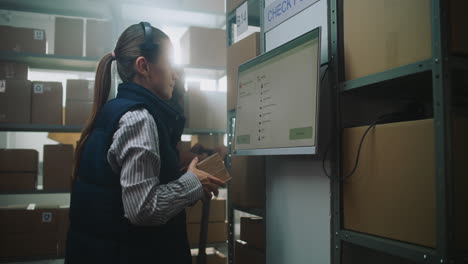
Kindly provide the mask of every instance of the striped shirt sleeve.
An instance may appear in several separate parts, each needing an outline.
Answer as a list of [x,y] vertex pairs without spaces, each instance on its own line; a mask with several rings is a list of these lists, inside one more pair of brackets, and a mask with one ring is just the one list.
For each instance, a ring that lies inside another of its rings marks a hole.
[[159,143],[156,122],[146,109],[138,109],[125,113],[119,121],[119,127],[113,136],[113,141],[107,155],[107,159],[113,171],[120,174],[120,181],[122,188],[122,199],[126,218],[135,225],[162,225],[190,205],[203,197],[203,188],[196,175],[190,172],[186,173],[178,179],[167,184],[160,184],[160,161]]

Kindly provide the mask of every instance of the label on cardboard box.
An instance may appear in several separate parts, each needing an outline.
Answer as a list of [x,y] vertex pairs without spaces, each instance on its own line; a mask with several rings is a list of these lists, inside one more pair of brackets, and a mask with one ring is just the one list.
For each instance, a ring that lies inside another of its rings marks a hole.
[[45,93],[44,92],[44,85],[42,84],[34,84],[33,89],[34,93],[39,94]]
[[6,81],[4,80],[0,80],[0,93],[5,93],[6,91]]
[[50,212],[43,212],[42,215],[42,222],[45,223],[51,223],[52,221],[52,213]]
[[90,90],[94,89],[94,87],[95,81],[88,81],[88,89]]
[[44,40],[44,31],[42,30],[34,30],[34,39],[37,40]]

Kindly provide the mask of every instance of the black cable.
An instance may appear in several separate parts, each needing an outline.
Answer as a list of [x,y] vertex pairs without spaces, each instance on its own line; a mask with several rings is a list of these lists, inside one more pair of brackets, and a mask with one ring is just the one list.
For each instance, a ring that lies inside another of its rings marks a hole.
[[320,83],[322,83],[327,73],[327,71],[329,67],[330,66],[327,66],[324,71],[322,76],[321,79]]
[[343,176],[342,180],[345,181],[354,174],[358,166],[359,162],[360,155],[362,147],[362,145],[366,136],[371,129],[376,126],[376,125],[378,121],[375,121],[367,128],[365,132],[361,138],[360,143],[358,149],[357,155],[354,166],[350,173],[348,173],[344,178]]
[[[355,172],[358,166],[363,142],[368,133],[372,128],[376,126],[379,121],[381,121],[380,117],[378,120],[373,122],[366,130],[361,138],[357,153],[357,155],[355,161],[354,166],[350,173],[349,173],[344,177],[340,180],[346,181],[345,180],[352,176]],[[332,138],[329,142],[325,150],[322,160],[322,168],[325,174],[328,178],[331,178],[331,176],[328,172],[326,168],[326,159],[330,148],[334,138],[332,136]]]

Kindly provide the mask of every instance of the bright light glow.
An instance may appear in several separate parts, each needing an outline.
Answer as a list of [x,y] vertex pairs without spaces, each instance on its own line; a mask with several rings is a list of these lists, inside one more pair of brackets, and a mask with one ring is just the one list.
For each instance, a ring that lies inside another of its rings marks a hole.
[[200,83],[200,90],[205,91],[216,91],[217,89],[216,80],[206,79],[190,78],[186,78],[186,89],[188,89],[187,83],[192,82],[196,82]]
[[174,50],[174,57],[173,64],[178,65],[182,63],[182,54],[181,49],[180,40],[184,33],[187,31],[188,27],[165,26],[164,26],[160,29],[162,30],[169,36],[173,46]]
[[210,14],[199,12],[184,11],[165,8],[160,8],[147,5],[123,4],[121,8],[123,17],[130,21],[147,21],[154,25],[159,25],[192,26],[196,26],[216,28],[221,28],[225,23],[225,15],[219,14]]
[[226,76],[222,77],[222,78],[218,80],[218,91],[223,92],[227,92],[227,76]]
[[181,141],[186,142],[191,142],[192,138],[192,135],[188,135],[184,134],[181,136]]

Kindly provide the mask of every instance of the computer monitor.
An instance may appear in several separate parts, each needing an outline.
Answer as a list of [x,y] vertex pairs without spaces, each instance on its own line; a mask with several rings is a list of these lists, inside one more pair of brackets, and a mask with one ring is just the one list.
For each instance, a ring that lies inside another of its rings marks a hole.
[[286,155],[313,154],[317,153],[319,99],[320,43],[320,27],[319,27],[283,45],[239,66],[237,86],[238,90],[234,134],[234,155]]

